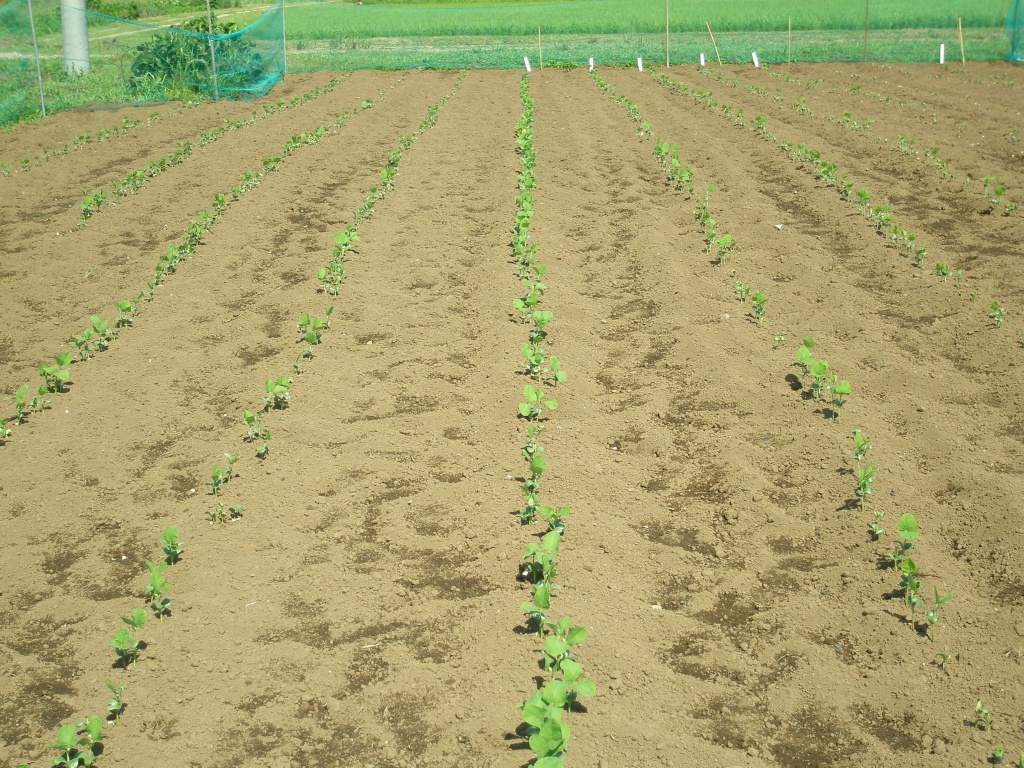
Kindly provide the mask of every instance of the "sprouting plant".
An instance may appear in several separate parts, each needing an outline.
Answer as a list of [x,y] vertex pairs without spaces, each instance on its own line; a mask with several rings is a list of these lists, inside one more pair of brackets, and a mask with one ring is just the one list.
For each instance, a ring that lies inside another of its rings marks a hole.
[[206,484],[211,486],[213,496],[218,496],[223,485],[228,481],[225,478],[231,477],[218,465],[214,465],[211,475],[211,480]]
[[72,356],[70,352],[64,352],[54,358],[56,364],[40,366],[39,371],[39,375],[44,378],[45,387],[47,392],[53,393],[62,392],[64,384],[69,380],[70,372],[68,368],[71,362]]
[[990,710],[983,706],[982,701],[978,700],[975,706],[975,726],[978,730],[985,731],[991,730],[992,722]]
[[716,253],[718,265],[724,265],[726,261],[727,256],[734,250],[736,243],[735,239],[730,235],[725,234],[713,239],[713,244],[717,249]]
[[275,379],[267,378],[265,382],[265,390],[266,394],[263,399],[265,406],[265,410],[273,409],[278,410],[285,408],[290,400],[290,388],[292,381],[289,377],[283,375]]
[[990,759],[993,764],[1003,764],[1005,757],[1005,751],[1001,748],[997,747],[992,750]]
[[88,219],[102,207],[106,201],[107,194],[105,190],[101,190],[91,191],[83,190],[83,198],[80,205],[80,216],[83,221]]
[[521,705],[523,720],[527,725],[525,732],[529,740],[529,745],[536,758],[533,764],[539,768],[564,768],[563,756],[570,737],[569,727],[560,719],[563,711],[562,706],[547,703],[542,696],[540,702],[534,703],[533,699]]
[[878,510],[874,512],[874,521],[868,524],[869,530],[873,541],[878,541],[885,532],[881,526],[881,522],[885,515],[885,510]]
[[183,544],[178,535],[178,529],[175,525],[164,529],[161,539],[161,544],[168,565],[173,565],[177,563],[184,549]]
[[524,389],[524,398],[526,402],[521,402],[518,407],[519,415],[528,421],[537,421],[544,412],[545,409],[552,410],[557,409],[557,401],[553,399],[545,400],[542,391],[532,385],[526,385]]
[[0,441],[6,440],[10,438],[12,433],[10,429],[6,427],[10,420],[9,418],[0,419]]
[[563,617],[554,625],[552,633],[545,638],[543,658],[543,665],[546,672],[553,676],[560,671],[565,661],[574,659],[572,648],[585,640],[588,634],[584,627],[572,625],[572,620],[568,617]]
[[132,665],[136,663],[140,647],[140,643],[135,635],[135,631],[144,627],[146,622],[146,615],[143,608],[136,608],[126,617],[121,617],[122,622],[127,626],[119,628],[115,633],[111,641],[119,661],[125,667],[130,661]]
[[867,436],[859,429],[853,429],[852,433],[854,441],[854,453],[850,456],[859,464],[865,457],[871,447],[871,438]]
[[754,293],[751,297],[752,307],[757,326],[761,327],[766,311],[767,296],[760,290]]
[[999,305],[998,301],[993,300],[989,307],[988,317],[993,321],[993,325],[996,327],[1000,326],[1004,321],[1007,312],[1003,306]]
[[544,506],[540,504],[537,508],[537,512],[548,522],[550,531],[564,534],[565,526],[563,518],[570,513],[570,508],[566,507]]
[[747,295],[750,293],[751,288],[750,284],[744,284],[740,281],[736,280],[734,291],[740,301],[745,303]]
[[522,565],[520,575],[522,579],[536,585],[543,583],[551,586],[553,578],[557,575],[555,555],[557,555],[561,539],[560,531],[551,530],[543,538],[540,544],[528,543],[522,559]]
[[79,768],[79,766],[92,766],[96,756],[95,746],[102,742],[102,719],[96,715],[85,721],[79,722],[75,725],[69,724],[62,725],[59,730],[55,742],[49,745],[59,753],[53,759],[52,766],[66,768]]
[[867,496],[872,494],[872,484],[875,478],[875,469],[870,461],[866,461],[863,467],[858,468],[856,472],[857,487],[855,492],[860,500],[860,508],[863,513]]
[[832,419],[835,423],[839,421],[842,407],[845,405],[846,399],[852,392],[852,388],[849,380],[839,380],[833,375],[829,387],[832,397],[830,403],[832,407]]
[[16,390],[14,396],[4,396],[5,401],[14,400],[15,413],[7,420],[12,420],[17,424],[22,424],[28,418],[31,408],[31,404],[26,399],[29,384],[24,384]]
[[948,676],[949,672],[945,667],[955,658],[953,653],[943,651],[935,654],[938,659],[938,662],[934,662],[941,672],[945,672]]
[[137,302],[133,299],[123,301],[113,304],[119,313],[115,321],[115,327],[120,328],[132,325],[134,315],[137,311]]
[[258,440],[267,440],[271,437],[269,429],[261,424],[262,412],[253,412],[243,408],[243,419],[247,429],[247,434],[243,439],[247,442],[254,442]]
[[826,388],[829,378],[829,364],[826,360],[820,359],[815,359],[811,361],[809,374],[811,379],[811,390],[816,400],[820,401]]
[[163,576],[163,572],[167,566],[166,561],[155,564],[147,560],[145,561],[148,571],[149,581],[145,588],[145,594],[149,599],[149,605],[160,621],[168,614],[172,602],[166,595],[171,589],[169,584]]
[[895,569],[901,569],[903,563],[907,558],[907,554],[912,548],[919,535],[918,525],[913,514],[905,513],[900,517],[897,527],[897,541],[892,552],[885,555],[885,559],[892,563]]
[[943,282],[946,282],[947,278],[954,274],[946,262],[937,262],[933,270],[933,274]]
[[777,350],[785,343],[786,337],[785,332],[779,331],[774,335],[773,340],[773,350]]
[[937,588],[934,588],[935,605],[925,611],[925,615],[931,635],[931,639],[934,643],[937,626],[941,619],[940,608],[952,599],[953,595],[952,591],[945,594],[940,594]]
[[905,557],[900,564],[901,578],[901,586],[904,592],[904,602],[911,610],[910,623],[912,628],[916,626],[916,611],[923,606],[923,602],[918,594],[921,588],[921,582],[916,565],[911,558]]
[[124,710],[123,695],[127,685],[126,683],[121,683],[116,685],[108,679],[104,681],[111,693],[111,698],[106,707],[109,716],[116,723]]
[[226,507],[223,503],[218,501],[216,508],[206,511],[207,518],[210,523],[233,521],[241,517],[244,507],[238,503]]

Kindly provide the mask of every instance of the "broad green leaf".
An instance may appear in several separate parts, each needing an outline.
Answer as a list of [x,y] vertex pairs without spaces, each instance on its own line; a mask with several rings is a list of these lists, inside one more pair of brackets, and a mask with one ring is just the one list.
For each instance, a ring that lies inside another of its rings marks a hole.
[[587,630],[583,627],[574,627],[566,634],[566,642],[570,645],[575,645],[584,641],[587,636]]
[[897,533],[904,541],[912,541],[918,538],[919,532],[917,522],[913,514],[909,513],[905,513],[900,518],[898,522]]
[[833,389],[834,392],[839,395],[850,395],[852,390],[849,380],[842,380],[837,383]]
[[545,653],[556,658],[565,653],[570,646],[557,637],[549,636],[545,640]]
[[539,395],[536,389],[531,385],[526,385],[524,388],[524,397],[529,403],[533,403],[539,400]]
[[578,679],[582,676],[583,672],[581,665],[571,659],[564,659],[560,665],[560,670],[564,677],[566,684],[573,686]]
[[590,697],[596,695],[596,687],[593,681],[587,678],[581,678],[577,683],[575,691],[580,695]]
[[519,414],[524,417],[527,417],[531,414],[532,410],[531,406],[527,403],[520,403],[518,407]]
[[560,544],[561,534],[556,529],[547,533],[543,538],[541,544],[542,548],[547,552],[552,554],[557,553]]
[[96,716],[93,716],[84,722],[85,729],[89,736],[92,742],[100,742],[102,739],[102,721],[100,717]]
[[550,609],[550,587],[546,584],[540,584],[535,590],[533,596],[533,602],[539,609],[546,610]]
[[547,682],[542,691],[542,696],[545,702],[553,706],[564,707],[568,691],[565,681],[558,679]]
[[74,725],[66,724],[60,727],[55,741],[51,746],[53,748],[63,752],[69,752],[77,746],[76,730]]

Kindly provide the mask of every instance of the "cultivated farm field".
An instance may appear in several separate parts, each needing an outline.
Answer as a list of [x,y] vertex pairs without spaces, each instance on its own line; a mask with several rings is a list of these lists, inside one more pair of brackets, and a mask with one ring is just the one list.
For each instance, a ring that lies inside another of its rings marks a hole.
[[0,306],[7,320],[0,336],[0,645],[0,767],[76,764],[294,768],[490,766],[971,766],[1024,754],[1024,375],[1024,76],[1010,63],[971,63],[965,67],[858,65],[575,70],[354,72],[291,76],[259,101],[62,115],[0,135]]

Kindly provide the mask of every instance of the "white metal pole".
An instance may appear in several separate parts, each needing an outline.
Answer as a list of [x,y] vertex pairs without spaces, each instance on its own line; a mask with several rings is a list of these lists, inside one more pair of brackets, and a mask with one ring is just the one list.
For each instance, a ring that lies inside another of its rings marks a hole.
[[213,37],[212,20],[212,16],[210,0],[206,0],[206,5],[208,20],[208,29],[210,37],[208,41],[210,49],[211,62],[213,81],[214,100],[219,99],[217,70]]
[[281,0],[282,33],[282,54],[284,62],[283,74],[287,74],[287,64],[286,41],[285,5],[284,0]]
[[31,0],[27,0],[27,5],[31,31],[35,58],[37,73],[37,78],[42,116],[46,118],[46,110],[41,71],[40,59],[38,45]]

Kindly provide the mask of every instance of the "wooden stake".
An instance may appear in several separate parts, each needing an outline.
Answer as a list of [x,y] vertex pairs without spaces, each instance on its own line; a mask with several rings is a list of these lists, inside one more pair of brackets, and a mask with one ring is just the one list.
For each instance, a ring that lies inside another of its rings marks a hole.
[[788,41],[788,45],[787,64],[791,64],[792,38],[792,28],[791,17],[789,17],[789,22]]
[[707,27],[712,41],[715,49],[718,62],[721,67],[722,63],[717,45],[712,31],[708,22],[705,23]]
[[538,25],[538,44],[539,64],[539,68],[543,68],[542,44],[541,39],[541,27],[542,26]]
[[869,13],[869,0],[865,0],[865,20],[864,37],[863,60],[867,62],[868,46]]
[[666,68],[670,68],[670,39],[669,16],[669,0],[665,0],[665,36],[666,64]]
[[962,19],[958,16],[958,27],[960,47],[961,51],[962,65],[965,65],[965,54],[963,37],[962,26]]

